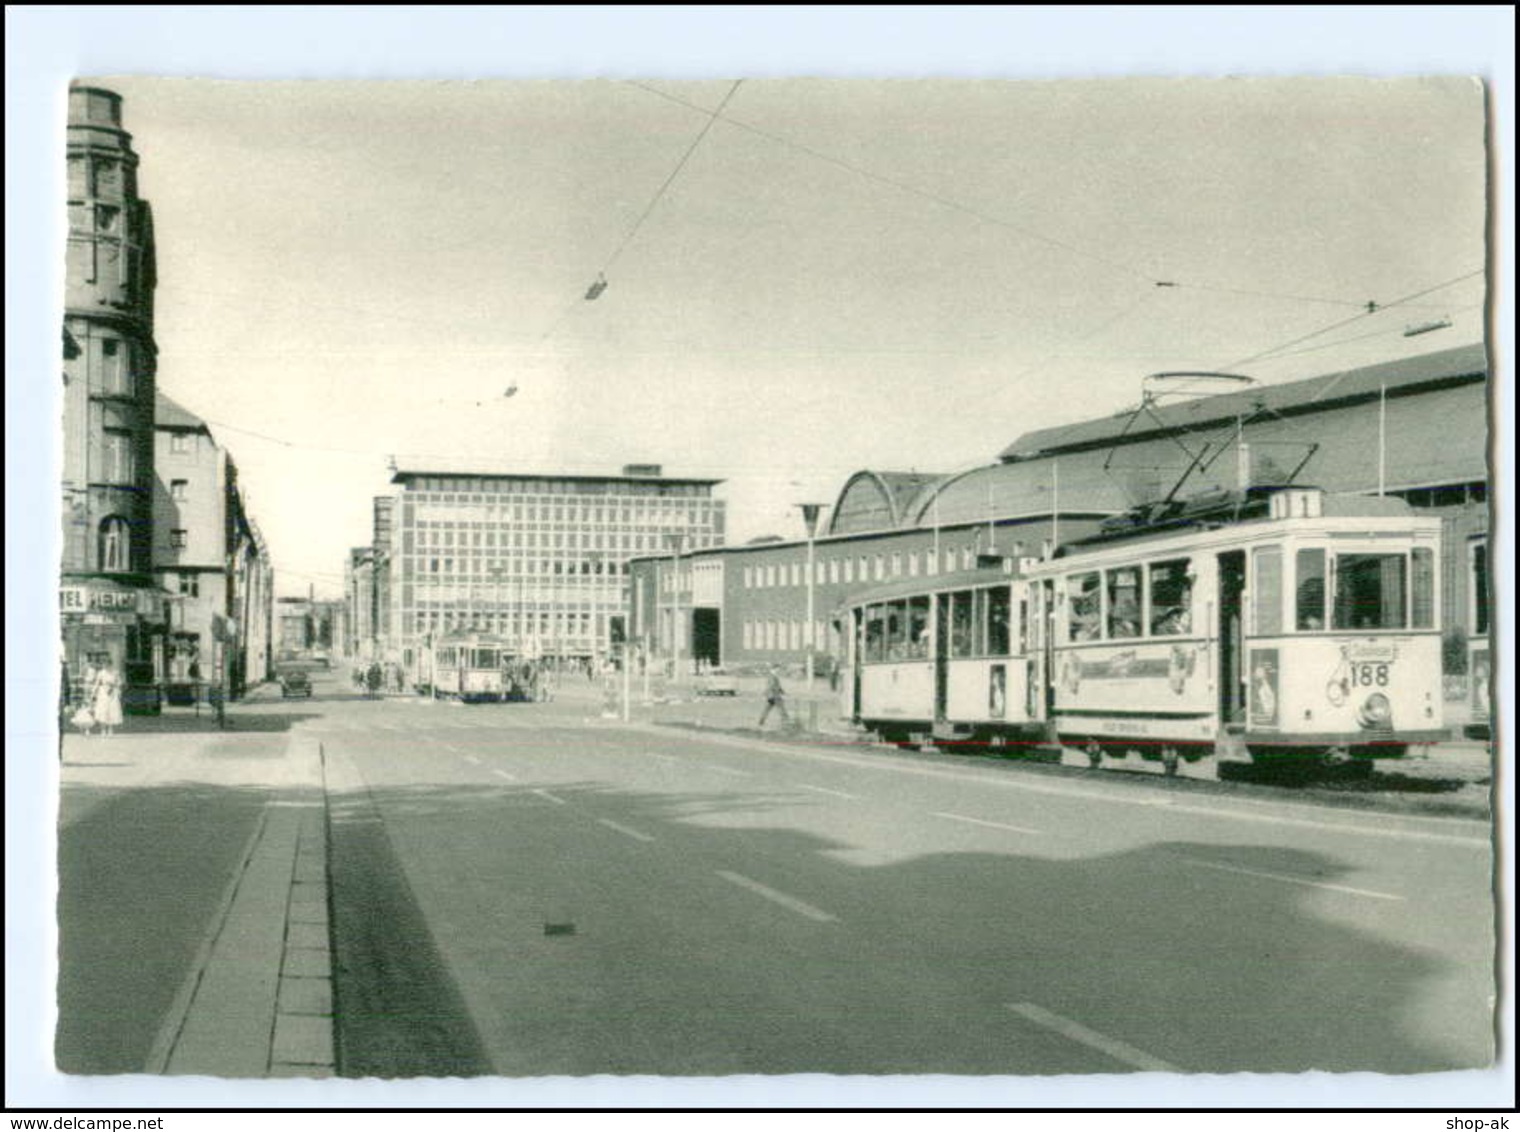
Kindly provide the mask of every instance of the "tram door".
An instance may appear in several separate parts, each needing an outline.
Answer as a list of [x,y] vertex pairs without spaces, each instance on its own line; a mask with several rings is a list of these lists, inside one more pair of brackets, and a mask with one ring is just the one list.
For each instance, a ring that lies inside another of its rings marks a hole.
[[1246,557],[1244,551],[1229,551],[1218,555],[1219,619],[1218,631],[1220,668],[1218,685],[1220,721],[1225,724],[1240,723],[1245,720],[1243,616],[1244,593],[1246,581]]
[[944,722],[947,717],[948,677],[948,663],[952,594],[940,593],[936,597],[933,661],[934,665],[934,722]]
[[850,637],[851,709],[850,718],[858,721],[861,717],[862,695],[862,671],[864,656],[863,626],[865,612],[863,608],[856,608],[850,613],[851,620],[849,629]]

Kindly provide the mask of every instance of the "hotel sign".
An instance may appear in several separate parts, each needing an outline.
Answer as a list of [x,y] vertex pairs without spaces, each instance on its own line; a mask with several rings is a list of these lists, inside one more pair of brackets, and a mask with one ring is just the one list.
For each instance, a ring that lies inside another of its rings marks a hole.
[[162,619],[162,594],[149,590],[102,589],[87,586],[61,586],[59,604],[60,612],[66,614],[91,614],[110,613],[142,616],[151,620]]

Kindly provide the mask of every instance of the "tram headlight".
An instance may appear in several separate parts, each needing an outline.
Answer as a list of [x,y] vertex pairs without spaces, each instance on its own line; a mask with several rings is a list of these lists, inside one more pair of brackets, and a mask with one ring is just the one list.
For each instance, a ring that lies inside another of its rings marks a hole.
[[1391,719],[1391,703],[1385,694],[1375,691],[1366,699],[1359,712],[1359,723],[1365,728],[1377,728],[1386,727]]

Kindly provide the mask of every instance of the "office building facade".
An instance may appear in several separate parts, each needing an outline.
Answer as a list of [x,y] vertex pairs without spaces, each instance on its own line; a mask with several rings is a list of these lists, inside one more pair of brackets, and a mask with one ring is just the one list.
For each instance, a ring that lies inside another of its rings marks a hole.
[[725,504],[712,496],[716,480],[667,478],[656,465],[632,465],[618,475],[521,474],[488,469],[463,471],[424,467],[396,469],[394,494],[377,501],[372,567],[376,593],[374,618],[384,660],[399,664],[416,680],[425,650],[443,635],[472,631],[501,638],[505,648],[520,657],[594,663],[626,635],[628,560],[679,543],[695,551],[723,545]]

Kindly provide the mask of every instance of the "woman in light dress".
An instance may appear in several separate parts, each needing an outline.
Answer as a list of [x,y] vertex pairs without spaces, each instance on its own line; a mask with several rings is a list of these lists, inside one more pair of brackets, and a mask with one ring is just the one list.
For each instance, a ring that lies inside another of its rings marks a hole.
[[95,683],[92,704],[95,723],[101,726],[106,736],[113,734],[114,728],[122,723],[122,706],[121,679],[114,667],[107,663],[98,670]]
[[78,704],[69,721],[87,736],[92,735],[96,722],[94,714],[94,704],[95,692],[98,681],[98,671],[93,661],[87,660],[82,674]]

